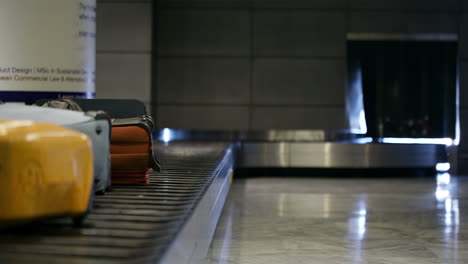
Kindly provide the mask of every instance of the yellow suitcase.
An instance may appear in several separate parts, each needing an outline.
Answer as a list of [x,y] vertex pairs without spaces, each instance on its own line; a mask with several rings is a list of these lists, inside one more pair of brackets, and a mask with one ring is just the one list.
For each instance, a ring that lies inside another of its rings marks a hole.
[[23,222],[43,218],[67,216],[73,217],[74,222],[78,224],[83,220],[92,202],[93,164],[92,146],[89,138],[85,134],[53,124],[30,121],[0,120],[0,222]]

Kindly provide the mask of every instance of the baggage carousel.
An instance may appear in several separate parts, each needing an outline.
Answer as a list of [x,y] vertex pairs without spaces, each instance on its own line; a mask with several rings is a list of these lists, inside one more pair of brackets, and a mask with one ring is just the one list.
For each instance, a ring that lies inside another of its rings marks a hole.
[[230,143],[197,143],[175,142],[168,144],[158,143],[155,147],[163,167],[161,173],[151,175],[151,183],[147,185],[125,185],[113,186],[111,191],[95,197],[94,207],[82,227],[73,227],[71,219],[47,220],[31,224],[7,228],[3,227],[0,231],[0,263],[168,263],[202,263],[208,249],[226,198],[228,193],[234,164],[234,149]]
[[155,150],[161,162],[162,172],[151,175],[151,183],[147,185],[125,185],[113,186],[112,190],[96,197],[94,207],[82,227],[73,227],[71,219],[49,220],[27,225],[0,229],[0,263],[98,263],[206,263],[206,256],[232,180],[233,169],[272,168],[276,169],[287,168],[362,168],[367,169],[378,168],[387,170],[391,168],[435,168],[438,163],[447,162],[446,144],[389,144],[364,140],[345,133],[326,133],[322,131],[271,131],[267,133],[189,133],[165,129],[153,135],[161,141],[155,144]]
[[305,169],[361,169],[365,170],[374,169],[435,169],[438,163],[450,163],[456,166],[456,146],[452,146],[454,140],[447,138],[434,139],[422,138],[416,139],[400,138],[371,138],[345,130],[276,130],[254,131],[198,131],[165,129],[158,131],[155,136],[162,141],[188,140],[193,141],[228,141],[235,142],[237,151],[236,169],[268,168]]

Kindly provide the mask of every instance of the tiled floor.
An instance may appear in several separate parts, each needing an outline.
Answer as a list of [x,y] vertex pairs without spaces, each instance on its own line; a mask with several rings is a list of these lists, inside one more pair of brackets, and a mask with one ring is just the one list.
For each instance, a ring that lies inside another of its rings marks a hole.
[[377,178],[357,179],[335,178],[264,178],[235,179],[214,238],[209,255],[212,264],[221,263],[271,264],[276,263],[437,263],[468,263],[468,217],[468,182],[468,178],[450,176],[446,174],[433,178]]

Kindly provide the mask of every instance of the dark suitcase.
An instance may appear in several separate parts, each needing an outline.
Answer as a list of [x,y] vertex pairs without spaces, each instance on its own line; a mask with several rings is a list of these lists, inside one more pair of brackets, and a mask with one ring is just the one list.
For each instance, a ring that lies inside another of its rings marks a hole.
[[154,123],[152,118],[146,114],[146,108],[143,103],[137,100],[87,99],[75,99],[71,100],[40,100],[35,104],[53,107],[57,107],[80,111],[89,111],[102,110],[109,114],[113,119],[112,124],[111,149],[111,158],[112,184],[149,183],[149,175],[153,170],[160,171],[160,164],[153,152],[152,143],[153,145],[152,134]]
[[36,105],[42,106],[47,103],[54,102],[67,102],[61,106],[53,106],[59,108],[63,108],[71,110],[80,111],[96,111],[100,110],[105,112],[111,116],[111,118],[116,119],[133,118],[148,115],[144,103],[138,100],[132,99],[68,99],[64,100],[50,99],[42,99],[35,102]]

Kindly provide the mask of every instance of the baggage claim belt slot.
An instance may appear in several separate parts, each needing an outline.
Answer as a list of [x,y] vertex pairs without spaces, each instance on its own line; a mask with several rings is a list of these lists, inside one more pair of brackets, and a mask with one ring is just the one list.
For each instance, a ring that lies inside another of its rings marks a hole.
[[[196,226],[205,238],[207,229],[213,229],[212,224],[213,219],[193,219],[200,215],[209,216],[206,212],[196,212],[210,208],[217,208],[219,218],[229,186],[228,181],[234,161],[231,144],[223,143],[172,143],[167,146],[156,144],[155,148],[161,158],[163,168],[161,173],[151,174],[149,185],[123,185],[115,186],[104,195],[95,197],[95,206],[81,228],[74,227],[69,219],[51,220],[19,227],[0,230],[0,263],[165,263],[174,259],[171,255],[176,247],[184,238],[187,228],[193,228],[194,222],[208,223],[211,221],[210,227],[204,226]],[[224,199],[209,200],[213,192]],[[188,255],[193,255],[194,249],[186,244]],[[203,151],[197,152],[197,148],[202,148]]]

